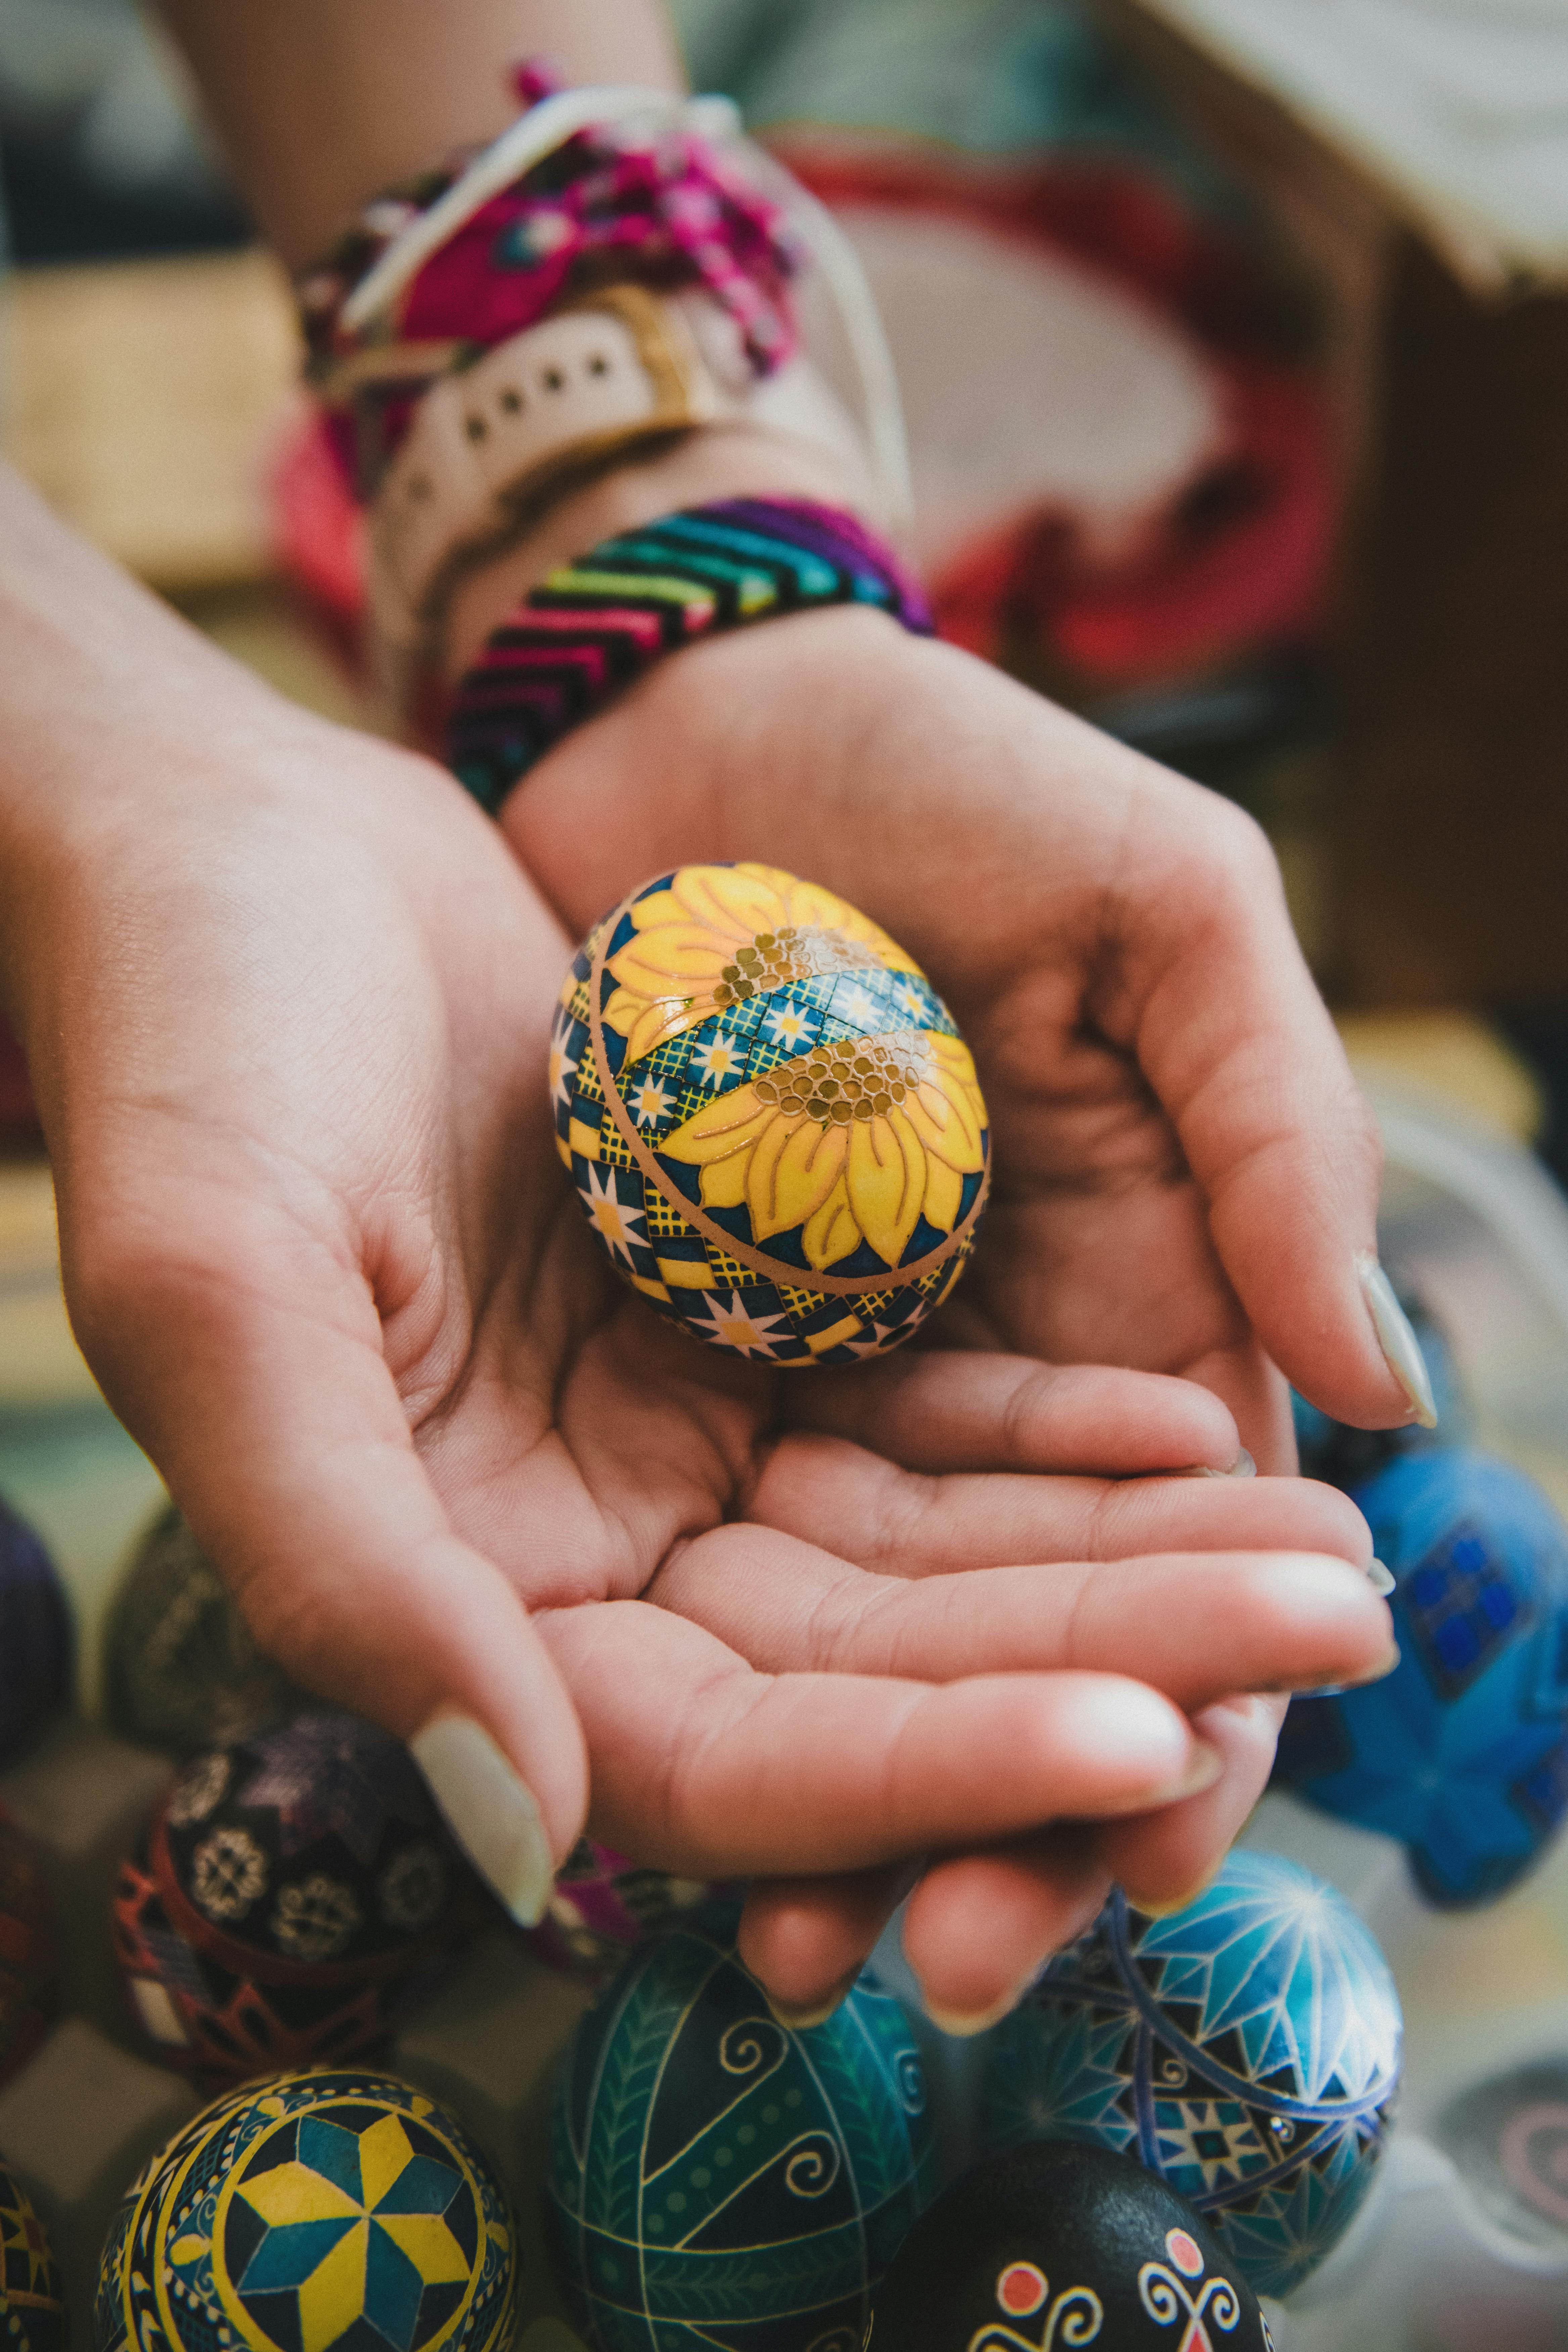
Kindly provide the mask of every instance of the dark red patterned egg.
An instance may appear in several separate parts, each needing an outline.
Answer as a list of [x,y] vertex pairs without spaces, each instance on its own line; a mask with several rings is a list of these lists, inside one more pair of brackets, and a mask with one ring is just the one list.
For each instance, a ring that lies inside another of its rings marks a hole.
[[423,1779],[401,1742],[358,1717],[317,1708],[194,1758],[163,1800],[135,1855],[122,1864],[112,1909],[116,1948],[141,2032],[160,2060],[213,2083],[345,2058],[374,2047],[439,1978],[457,1949],[498,1914],[445,1827]]
[[659,1869],[641,1866],[616,1851],[587,1837],[580,1839],[558,1874],[545,1917],[526,1937],[531,1947],[552,1966],[593,1983],[606,1982],[642,1938],[707,1902],[733,1895],[739,1891],[728,1883],[684,1879]]
[[49,1903],[39,1860],[28,1838],[0,1807],[0,2084],[20,2070],[46,2032],[58,2003],[57,1951]]

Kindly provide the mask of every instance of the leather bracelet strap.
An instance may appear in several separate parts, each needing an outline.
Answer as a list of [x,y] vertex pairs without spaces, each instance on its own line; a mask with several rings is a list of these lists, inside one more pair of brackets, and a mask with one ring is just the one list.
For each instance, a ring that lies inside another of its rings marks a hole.
[[447,725],[447,764],[485,809],[497,814],[509,791],[546,751],[668,652],[723,631],[789,613],[834,604],[862,604],[885,611],[912,633],[930,634],[933,625],[927,602],[894,551],[852,515],[802,499],[717,500],[605,541],[532,589],[514,616],[493,632],[479,660],[460,681]]

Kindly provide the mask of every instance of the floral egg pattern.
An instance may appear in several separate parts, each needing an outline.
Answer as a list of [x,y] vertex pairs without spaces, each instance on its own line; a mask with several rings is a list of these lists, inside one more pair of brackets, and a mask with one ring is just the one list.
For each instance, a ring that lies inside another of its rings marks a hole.
[[1025,2001],[994,2031],[988,2046],[983,2099],[982,2137],[994,2150],[1037,2140],[1088,2141],[1130,2155],[1161,2176],[1204,2215],[1259,2294],[1288,2294],[1333,2247],[1359,2209],[1384,2147],[1399,2085],[1402,2020],[1393,1979],[1372,1934],[1332,1886],[1271,1853],[1236,1849],[1205,1894],[1180,1912],[1156,1920],[1132,1909],[1118,1889],[1092,1928],[1051,1961]]
[[516,2229],[500,2183],[455,2119],[405,2083],[378,2074],[322,2070],[278,2077],[227,2095],[202,2111],[146,2166],[120,2208],[106,2240],[94,2315],[96,2352],[489,2352],[509,2343],[517,2293]]
[[592,1838],[581,1838],[555,1876],[552,1894],[542,1920],[524,1935],[529,1947],[552,1966],[590,1983],[603,1983],[617,1970],[634,1947],[683,1913],[737,1892],[729,1883],[686,1879],[657,1868],[643,1866]]
[[0,2343],[6,2352],[68,2352],[68,2336],[62,2284],[46,2231],[30,2201],[4,2162],[0,2160]]
[[639,1948],[579,2025],[560,2063],[553,2104],[545,2219],[555,2265],[576,2324],[596,2352],[858,2352],[872,2291],[932,2188],[933,2150],[922,2072],[904,2013],[868,1971],[826,2023],[797,2032],[782,2026],[734,1950],[739,1906],[721,1906],[682,1918]]
[[374,2045],[424,1993],[491,1908],[403,1744],[351,1714],[317,1708],[192,1759],[160,1805],[138,1852],[121,1865],[112,1912],[117,1951],[134,2013],[150,2048],[162,2061],[215,2083],[350,2055]]
[[665,1317],[741,1357],[788,1365],[852,1362],[905,1341],[953,1286],[973,1247],[989,1181],[989,1129],[972,1057],[923,971],[880,928],[829,891],[773,867],[744,864],[684,866],[647,885],[611,912],[586,940],[564,982],[552,1034],[549,1077],[558,1145],[593,1232],[621,1275]]

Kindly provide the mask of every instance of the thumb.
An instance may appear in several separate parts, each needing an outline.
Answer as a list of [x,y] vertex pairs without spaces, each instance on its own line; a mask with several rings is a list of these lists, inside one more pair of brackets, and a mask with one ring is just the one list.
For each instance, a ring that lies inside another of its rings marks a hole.
[[574,1706],[515,1588],[495,1564],[455,1534],[418,1456],[383,1349],[376,1307],[360,1275],[249,1201],[241,1235],[163,1194],[158,1242],[142,1250],[118,1234],[76,1239],[62,1217],[62,1252],[74,1325],[111,1404],[159,1467],[196,1536],[228,1581],[259,1644],[301,1683],[406,1739],[458,1842],[514,1916],[531,1925],[548,1903],[554,1868],[580,1833],[587,1808],[587,1754]]
[[1205,823],[1172,830],[1163,844],[1150,826],[1120,916],[1126,971],[1131,982],[1138,1060],[1174,1123],[1189,1166],[1207,1202],[1211,1234],[1226,1274],[1266,1349],[1296,1387],[1329,1413],[1360,1426],[1382,1427],[1432,1418],[1432,1393],[1417,1342],[1376,1260],[1376,1211],[1383,1156],[1375,1125],[1295,940],[1274,856],[1260,830],[1230,805],[1205,795]]

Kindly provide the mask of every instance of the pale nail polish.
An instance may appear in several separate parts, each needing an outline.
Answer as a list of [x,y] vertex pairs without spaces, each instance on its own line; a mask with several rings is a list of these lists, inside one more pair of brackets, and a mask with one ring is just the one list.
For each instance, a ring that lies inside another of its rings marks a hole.
[[1318,1685],[1295,1691],[1292,1695],[1297,1697],[1326,1698],[1365,1686],[1384,1679],[1395,1671],[1402,1660],[1402,1653],[1396,1644],[1391,1644],[1387,1653],[1371,1668],[1360,1675],[1335,1685]]
[[1367,1570],[1368,1579],[1378,1596],[1386,1598],[1397,1590],[1396,1580],[1384,1562],[1373,1556]]
[[1124,1889],[1129,1905],[1148,1918],[1161,1920],[1174,1916],[1194,1904],[1206,1890],[1216,1873],[1211,1872],[1173,1899],[1152,1901],[1142,1898]]
[[825,2001],[816,2006],[798,2008],[781,2002],[763,1988],[768,2008],[775,2021],[786,2032],[805,2032],[823,2024],[837,2011],[852,1988],[859,1972],[857,1969],[839,1980]]
[[928,2000],[924,2004],[927,2016],[939,2031],[953,2038],[971,2039],[988,2031],[1011,2013],[1030,1989],[1035,1978],[1033,1970],[1028,1979],[1015,1989],[991,2008],[976,2013],[949,2011],[933,2006]]
[[1162,1789],[1151,1794],[1146,1801],[1150,1810],[1177,1802],[1202,1792],[1214,1785],[1225,1769],[1224,1759],[1218,1750],[1200,1740],[1195,1742],[1193,1759],[1183,1774]]
[[1362,1252],[1355,1260],[1358,1277],[1385,1361],[1409,1401],[1409,1417],[1426,1428],[1436,1427],[1437,1415],[1430,1377],[1416,1335],[1374,1253]]
[[1232,1465],[1226,1469],[1219,1469],[1205,1465],[1197,1465],[1172,1475],[1184,1477],[1220,1479],[1225,1478],[1254,1478],[1258,1475],[1255,1460],[1246,1449],[1242,1449]]
[[407,1743],[458,1843],[519,1925],[535,1926],[543,1915],[552,1888],[554,1866],[536,1799],[487,1730],[475,1719],[454,1710],[440,1710]]

